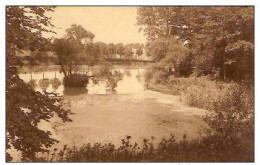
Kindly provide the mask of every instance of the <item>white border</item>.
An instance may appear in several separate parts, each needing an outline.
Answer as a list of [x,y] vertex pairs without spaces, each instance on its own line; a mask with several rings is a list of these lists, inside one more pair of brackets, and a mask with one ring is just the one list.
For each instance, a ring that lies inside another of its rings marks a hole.
[[[0,140],[1,144],[0,151],[0,163],[5,165],[5,101],[5,64],[5,6],[8,5],[70,5],[136,5],[134,6],[143,5],[197,5],[201,5],[205,6],[212,5],[240,5],[238,6],[255,5],[255,150],[256,148],[255,157],[255,164],[260,163],[260,158],[256,155],[259,155],[259,131],[259,124],[258,120],[260,119],[259,112],[259,90],[258,85],[260,82],[259,74],[258,71],[260,70],[259,51],[259,34],[258,30],[260,29],[259,22],[259,9],[260,7],[259,0],[214,0],[216,1],[208,0],[159,0],[161,1],[155,0],[94,0],[90,1],[82,0],[0,0],[0,13],[1,25],[0,30],[1,34],[0,43],[1,48],[0,65],[0,73],[1,77],[0,82],[1,86],[0,91],[0,101],[1,109],[0,122],[1,120],[0,129]],[[199,164],[197,163],[174,163],[177,164],[183,165],[194,164]],[[223,164],[232,164],[230,163],[220,163]],[[21,164],[29,164],[27,163],[18,163]],[[153,163],[145,163],[149,165]],[[242,163],[245,164],[252,164],[250,163]],[[36,163],[29,163],[32,164],[38,164]],[[69,163],[72,164],[78,164],[76,163]],[[100,164],[99,162],[94,164]],[[162,163],[165,164],[170,164],[168,163]],[[208,162],[204,164],[209,164]]]

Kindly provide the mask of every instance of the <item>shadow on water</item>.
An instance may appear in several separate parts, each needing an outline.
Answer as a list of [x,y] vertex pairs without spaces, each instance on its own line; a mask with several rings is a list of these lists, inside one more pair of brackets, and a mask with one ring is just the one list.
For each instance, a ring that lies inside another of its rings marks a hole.
[[112,72],[106,72],[109,74],[102,75],[99,77],[92,77],[90,78],[86,88],[65,88],[63,81],[64,77],[63,73],[61,73],[55,70],[51,69],[53,67],[49,67],[51,68],[44,70],[36,70],[36,73],[34,70],[26,71],[28,72],[23,71],[19,74],[21,78],[31,86],[35,90],[41,92],[45,91],[48,92],[55,92],[60,96],[67,95],[74,96],[84,94],[131,94],[140,91],[144,90],[143,86],[142,77],[144,69],[140,69],[124,68],[115,68],[110,71]]
[[63,90],[64,95],[70,96],[74,96],[82,94],[88,94],[88,92],[87,88],[82,88],[70,87],[66,87],[64,91]]
[[53,78],[55,79],[51,79],[51,82],[53,90],[56,91],[59,87],[59,85],[60,87],[62,83],[61,82],[58,78]]
[[38,85],[39,83],[39,87],[40,87],[42,91],[46,91],[50,84],[50,80],[46,78],[42,78],[44,79],[40,79]]
[[34,89],[38,86],[36,80],[35,79],[31,79],[28,83],[32,88],[32,89],[36,90]]

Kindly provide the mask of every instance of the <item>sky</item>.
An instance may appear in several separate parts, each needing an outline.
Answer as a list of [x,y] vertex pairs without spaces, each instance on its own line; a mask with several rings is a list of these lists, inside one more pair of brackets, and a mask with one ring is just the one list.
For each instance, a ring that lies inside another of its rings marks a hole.
[[52,23],[56,26],[53,30],[57,32],[56,38],[57,37],[59,38],[65,35],[65,30],[73,24],[80,24],[86,29],[90,31],[95,34],[94,41],[101,41],[107,43],[121,43],[125,44],[130,43],[146,43],[146,38],[142,32],[138,32],[139,27],[137,24],[136,26],[137,8],[135,7],[84,7],[78,6],[80,7],[57,7],[54,12],[47,14],[52,17]]

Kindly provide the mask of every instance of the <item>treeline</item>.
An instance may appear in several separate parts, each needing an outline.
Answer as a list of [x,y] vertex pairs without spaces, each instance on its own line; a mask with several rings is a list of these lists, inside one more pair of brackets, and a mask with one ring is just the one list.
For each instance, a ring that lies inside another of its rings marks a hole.
[[148,43],[146,47],[146,51],[153,59],[159,63],[157,66],[163,71],[167,66],[167,74],[173,74],[179,77],[184,77],[192,75],[196,76],[209,75],[216,79],[241,81],[242,80],[253,80],[254,68],[254,7],[140,7],[138,10],[138,23],[143,31],[148,37]]
[[95,35],[91,32],[85,29],[81,25],[77,25],[73,24],[70,28],[66,30],[66,34],[64,38],[60,39],[55,39],[52,41],[50,41],[48,47],[49,47],[48,51],[36,50],[23,52],[21,55],[26,60],[29,65],[52,64],[60,64],[59,54],[57,57],[57,49],[67,50],[62,52],[64,57],[70,58],[78,61],[74,61],[74,63],[89,65],[93,65],[103,61],[107,59],[137,59],[144,54],[143,50],[144,48],[144,44],[136,43],[125,44],[121,43],[111,43],[107,44],[101,41],[93,42]]

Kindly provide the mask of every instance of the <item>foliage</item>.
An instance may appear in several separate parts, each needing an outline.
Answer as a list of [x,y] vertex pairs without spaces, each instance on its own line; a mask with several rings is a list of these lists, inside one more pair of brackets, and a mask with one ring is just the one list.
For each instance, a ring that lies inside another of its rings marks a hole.
[[158,145],[159,146],[154,146],[154,137],[151,137],[151,139],[143,139],[143,144],[132,143],[131,136],[126,136],[122,141],[121,145],[118,147],[110,143],[107,144],[95,143],[92,145],[88,143],[80,147],[74,147],[70,148],[65,145],[62,151],[54,151],[53,155],[50,160],[43,159],[43,161],[71,162],[140,162],[199,162],[203,161],[218,162],[230,162],[234,161],[249,162],[253,162],[253,153],[252,155],[253,147],[245,153],[243,149],[249,148],[235,138],[228,141],[223,141],[216,135],[212,135],[207,137],[203,137],[198,140],[187,141],[186,139],[187,135],[185,133],[182,140],[177,140],[172,134],[170,139],[162,139]]
[[47,52],[34,51],[36,52],[31,52],[33,53],[29,56],[28,57],[29,65],[38,65],[44,63],[44,64],[48,64],[51,60],[50,56],[49,58]]
[[117,45],[116,43],[116,53],[120,55],[120,59],[122,55],[123,57],[125,55],[124,46],[122,43],[118,43]]
[[85,46],[85,50],[88,52],[90,51],[89,49],[89,45],[92,41],[94,37],[94,35],[92,32],[88,31],[81,26],[82,25],[78,25],[72,24],[71,27],[66,30],[66,35],[64,38],[60,39],[55,39],[53,45],[53,50],[56,54],[57,55],[59,60],[59,64],[61,65],[62,73],[63,71],[65,77],[69,76],[69,78],[72,74],[73,69],[75,69],[78,65],[82,64],[82,58],[83,60],[86,52],[83,52]]
[[85,51],[83,53],[83,58],[81,58],[81,63],[84,63],[90,66],[92,66],[96,64],[98,62],[104,60],[104,59],[101,55],[101,49],[97,43],[94,43],[90,42],[86,44],[85,45],[85,49],[84,47]]
[[81,59],[76,56],[80,53],[81,46],[82,45],[78,43],[71,40],[61,39],[55,39],[54,43],[54,49],[53,47],[54,52],[58,55],[59,63],[63,72],[65,77],[70,76],[72,73],[73,66],[79,64],[80,60]]
[[70,111],[62,108],[60,102],[62,101],[59,99],[49,97],[47,93],[43,94],[39,92],[35,92],[29,84],[27,84],[21,80],[14,69],[9,69],[7,75],[7,140],[7,149],[10,149],[12,147],[22,152],[22,160],[27,161],[36,160],[36,152],[47,152],[50,146],[58,141],[50,137],[51,133],[48,131],[44,131],[38,128],[39,123],[44,120],[48,122],[52,118],[54,114],[57,114],[64,122],[71,121],[68,117]]
[[166,69],[160,65],[159,64],[155,64],[151,66],[146,70],[146,71],[144,75],[144,77],[146,84],[155,84],[160,83],[162,84],[167,81],[168,77],[170,73],[166,71]]
[[[253,40],[254,36],[253,29],[254,22],[253,7],[140,7],[138,10],[138,23],[148,38],[147,52],[152,55],[157,64],[148,70],[145,75],[146,82],[148,89],[157,90],[167,93],[179,95],[182,101],[191,106],[212,110],[212,113],[204,118],[211,128],[210,135],[213,134],[217,138],[216,143],[210,144],[214,148],[222,147],[223,149],[216,159],[221,159],[223,155],[233,157],[232,153],[226,153],[226,147],[242,148],[247,151],[252,158],[253,154],[253,143],[254,139],[253,134],[254,120],[253,107],[253,83],[254,49]],[[169,42],[172,37],[176,38],[189,50],[184,53],[175,55],[169,48],[172,46],[172,51],[178,51],[180,46],[174,46]],[[226,83],[209,80],[209,78],[227,81],[233,80],[237,82]],[[169,71],[165,66],[174,67],[175,72],[169,75]],[[242,153],[238,150],[231,152],[234,154],[240,155]],[[192,73],[190,78],[175,78],[187,76]],[[177,71],[181,68],[185,68],[185,72]],[[207,76],[207,78],[200,76]]]
[[35,92],[31,86],[19,78],[17,70],[17,67],[23,65],[23,61],[17,54],[23,50],[38,51],[44,51],[49,49],[48,39],[42,37],[42,32],[51,32],[50,28],[52,25],[49,18],[44,13],[53,11],[53,7],[26,7],[22,6],[18,7],[11,6],[6,8],[6,13],[7,17],[6,21],[7,29],[7,36],[6,40],[7,44],[7,63],[6,92],[7,102],[6,106],[7,110],[6,132],[7,144],[7,161],[11,161],[12,157],[9,153],[8,149],[13,148],[19,151],[21,151],[22,161],[31,161],[36,159],[36,153],[41,152],[47,152],[49,147],[58,141],[50,137],[51,133],[48,131],[44,131],[38,128],[38,124],[43,120],[48,121],[56,114],[64,121],[71,121],[68,117],[71,111],[61,108],[61,100],[55,98],[51,98],[45,93]]
[[116,53],[116,45],[112,43],[109,43],[108,45],[108,49],[109,55],[108,53],[109,57],[108,55],[109,58],[113,58],[113,57]]
[[73,74],[72,74],[68,77],[64,77],[63,82],[65,87],[86,87],[86,85],[87,85],[89,81],[89,77],[86,75],[84,75],[75,73]]
[[[148,45],[147,50],[148,52],[154,48],[160,52],[156,53],[160,56],[155,58],[156,62],[165,57],[166,52],[165,43],[172,37],[177,37],[189,50],[189,59],[185,62],[189,71],[191,67],[196,76],[206,75],[213,75],[225,81],[230,80],[234,80],[239,81],[245,79],[253,79],[252,71],[253,65],[254,16],[252,7],[140,7],[138,10],[138,16],[137,21],[141,28],[148,37]],[[186,76],[185,74],[179,76]],[[176,47],[175,50],[179,50]],[[217,75],[216,72],[220,72]]]
[[94,71],[93,76],[93,82],[94,80],[97,84],[100,81],[105,81],[106,83],[106,87],[107,87],[109,91],[114,91],[114,90],[117,86],[117,84],[121,79],[123,75],[117,71],[113,71],[113,69],[108,63],[104,63],[104,64],[99,66],[97,70]]

